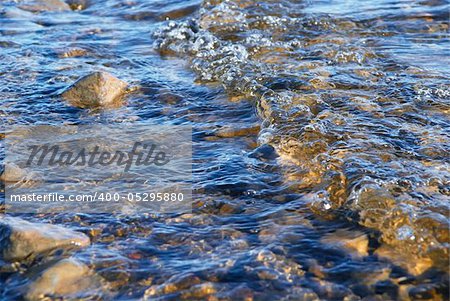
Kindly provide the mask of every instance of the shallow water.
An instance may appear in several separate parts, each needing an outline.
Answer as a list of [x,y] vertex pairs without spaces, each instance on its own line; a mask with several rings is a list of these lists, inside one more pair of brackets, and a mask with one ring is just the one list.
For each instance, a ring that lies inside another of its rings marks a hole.
[[[193,125],[195,195],[193,212],[174,215],[118,215],[56,214],[23,217],[63,225],[90,234],[93,245],[74,254],[104,279],[104,289],[85,293],[85,298],[127,300],[145,298],[153,300],[205,299],[216,300],[361,300],[448,300],[450,165],[450,101],[448,55],[448,5],[446,1],[222,1],[107,1],[93,1],[79,10],[30,12],[23,1],[3,1],[0,5],[0,80],[1,114],[4,124],[173,124]],[[80,76],[99,70],[109,72],[139,88],[128,95],[124,107],[93,112],[68,106],[58,95]],[[21,287],[29,281],[25,266],[20,271],[0,274],[2,300],[21,300]]]

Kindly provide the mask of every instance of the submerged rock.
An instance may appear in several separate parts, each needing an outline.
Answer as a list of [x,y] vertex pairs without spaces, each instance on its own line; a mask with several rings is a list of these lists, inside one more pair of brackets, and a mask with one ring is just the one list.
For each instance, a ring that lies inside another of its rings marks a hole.
[[8,217],[2,216],[0,219],[0,258],[6,261],[16,261],[34,257],[38,254],[43,253],[57,249],[68,249],[85,247],[89,245],[90,241],[89,237],[82,233],[58,226],[49,224],[37,223],[33,223],[14,217]]
[[6,164],[6,165],[0,175],[0,181],[2,181],[6,183],[14,183],[23,181],[29,179],[29,173],[25,170],[14,164]]
[[74,295],[84,291],[90,287],[92,287],[92,273],[88,266],[72,258],[68,259],[64,259],[60,261],[41,272],[27,288],[25,295],[25,299],[30,301],[41,300],[47,296],[63,296]]
[[225,127],[220,129],[216,131],[215,135],[218,137],[223,138],[227,138],[242,137],[256,135],[258,134],[260,130],[260,126],[258,125],[254,125],[256,126],[248,127],[239,127],[235,128],[231,127]]
[[59,58],[68,58],[79,57],[84,56],[88,54],[88,50],[78,47],[72,47],[68,48],[60,49],[56,51]]
[[400,252],[388,245],[383,244],[373,253],[380,258],[390,261],[394,264],[399,266],[405,269],[409,273],[414,276],[420,275],[433,266],[433,262],[431,259],[424,257],[420,257],[414,256]]
[[19,7],[23,9],[34,12],[51,11],[63,11],[70,10],[70,6],[65,2],[61,0],[33,0],[29,1],[23,1],[23,4]]
[[278,156],[277,152],[273,146],[267,144],[263,144],[251,152],[249,155],[250,158],[254,158],[266,160],[273,160],[277,158]]
[[153,285],[146,290],[144,296],[144,300],[150,300],[158,296],[162,296],[168,294],[172,294],[178,292],[182,292],[194,286],[202,283],[202,279],[191,273],[183,275],[178,275],[174,276],[167,280],[164,284],[158,285]]
[[325,235],[321,240],[321,242],[336,248],[341,249],[347,252],[354,257],[361,257],[368,256],[368,247],[369,243],[368,238],[366,234],[359,231],[337,230],[338,231]]
[[90,5],[90,1],[88,0],[66,0],[66,2],[70,7],[71,9],[76,10],[81,10],[85,9]]
[[80,79],[76,82],[67,90],[61,96],[68,101],[71,105],[82,108],[111,107],[117,106],[121,104],[122,97],[126,91],[128,85],[123,81],[106,72],[95,72]]

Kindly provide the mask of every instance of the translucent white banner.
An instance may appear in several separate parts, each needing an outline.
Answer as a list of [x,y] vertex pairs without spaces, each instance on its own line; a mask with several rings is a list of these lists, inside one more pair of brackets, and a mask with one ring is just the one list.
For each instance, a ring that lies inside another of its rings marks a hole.
[[125,125],[116,125],[74,126],[24,126],[7,129],[5,166],[2,176],[5,186],[6,210],[11,212],[34,213],[57,212],[64,211],[94,213],[119,212],[185,212],[191,210],[192,150],[192,131],[190,126]]

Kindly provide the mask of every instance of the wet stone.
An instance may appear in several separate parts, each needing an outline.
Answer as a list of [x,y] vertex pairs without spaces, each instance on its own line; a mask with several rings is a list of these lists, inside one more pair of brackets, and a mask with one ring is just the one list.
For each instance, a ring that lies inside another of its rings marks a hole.
[[229,214],[236,214],[242,212],[242,208],[237,205],[229,203],[223,203],[220,207],[219,213],[220,215]]
[[395,283],[390,280],[386,280],[384,281],[380,281],[376,283],[375,282],[374,288],[376,293],[379,294],[383,294],[389,299],[397,299],[398,295],[398,287]]
[[323,280],[317,279],[312,278],[309,285],[320,298],[326,300],[343,300],[346,298],[350,298],[354,296],[351,291],[347,287],[337,284]]
[[90,1],[88,0],[66,0],[66,2],[70,7],[73,10],[81,10],[85,9],[90,5]]
[[376,255],[380,258],[386,259],[408,271],[411,275],[416,276],[420,275],[430,268],[432,267],[433,263],[431,259],[424,257],[419,257],[411,255],[409,257],[404,255],[410,255],[406,254],[397,251],[393,248],[387,245],[383,245],[375,251],[375,255]]
[[366,234],[359,231],[339,230],[335,232],[325,235],[321,240],[322,243],[329,245],[336,248],[344,250],[350,253],[351,256],[358,257],[368,256],[368,246],[369,242]]
[[260,127],[261,126],[257,125],[252,127],[246,128],[237,128],[225,127],[220,129],[216,132],[216,136],[222,138],[230,138],[247,136],[256,135],[260,132]]
[[25,299],[30,301],[41,300],[45,297],[50,296],[54,297],[59,296],[66,296],[75,295],[84,291],[93,285],[92,273],[90,269],[84,264],[75,259],[70,258],[62,260],[51,266],[36,276],[34,280],[28,285],[26,294],[25,295]]
[[254,293],[246,284],[242,284],[233,289],[229,290],[224,290],[222,291],[217,294],[225,300],[234,300],[251,301],[255,299],[253,297]]
[[203,283],[196,285],[195,285],[186,291],[182,292],[181,297],[182,300],[186,300],[201,299],[207,298],[212,295],[217,293],[217,291],[216,287],[214,283],[208,282],[207,283]]
[[149,288],[145,291],[144,300],[151,300],[157,296],[179,292],[190,288],[201,283],[202,283],[201,279],[195,275],[191,273],[183,275],[174,276],[169,279],[164,284],[158,285],[154,285]]
[[274,147],[270,145],[267,144],[263,144],[257,148],[249,154],[249,157],[254,158],[268,160],[273,160],[277,158],[278,156]]
[[172,19],[170,20],[179,19],[185,17],[193,13],[199,9],[199,5],[195,4],[194,5],[190,5],[183,7],[167,11],[159,15],[159,20],[163,20]]
[[174,105],[180,103],[183,99],[183,97],[182,96],[175,93],[167,92],[162,92],[158,97],[158,99],[162,102],[170,105]]
[[37,255],[59,249],[67,250],[72,249],[76,249],[88,246],[90,244],[90,240],[85,234],[78,232],[59,226],[49,224],[37,223],[33,223],[14,217],[10,217],[0,216],[0,258],[6,261],[16,261],[33,258]]
[[122,102],[122,98],[126,91],[128,85],[123,81],[106,72],[95,72],[80,79],[76,82],[67,90],[61,96],[68,101],[73,106],[83,108],[114,107],[119,106]]
[[84,56],[88,54],[88,51],[85,49],[77,47],[71,47],[73,48],[62,49],[58,50],[57,53],[58,57],[61,58],[66,58],[79,57]]
[[30,179],[30,174],[25,170],[14,164],[7,164],[4,168],[0,175],[0,181],[2,181],[6,183],[15,183],[25,181]]
[[53,11],[65,11],[70,10],[70,6],[65,2],[61,0],[34,0],[30,1],[23,1],[23,4],[20,6],[22,9],[34,12]]
[[409,289],[408,292],[409,297],[413,300],[438,300],[440,299],[437,295],[436,291],[432,284],[424,284]]

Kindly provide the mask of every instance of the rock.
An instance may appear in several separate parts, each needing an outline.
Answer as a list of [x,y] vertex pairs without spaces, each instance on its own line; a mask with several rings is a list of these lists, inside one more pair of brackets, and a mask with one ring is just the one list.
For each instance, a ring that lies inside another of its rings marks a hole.
[[256,135],[258,134],[260,130],[260,126],[258,125],[254,125],[256,126],[244,127],[235,127],[237,128],[229,127],[224,127],[216,131],[215,135],[218,137],[223,138],[229,138],[242,137]]
[[223,203],[220,208],[219,213],[220,215],[231,214],[236,214],[242,212],[242,207],[241,209],[238,205],[229,203]]
[[6,165],[0,176],[0,181],[2,181],[6,183],[14,183],[23,181],[28,179],[29,177],[27,171],[21,168],[14,164],[8,163],[10,164],[6,164]]
[[79,57],[84,56],[88,54],[88,51],[85,49],[78,47],[70,47],[72,48],[61,49],[57,50],[57,54],[59,58],[68,58]]
[[249,157],[252,158],[267,160],[272,160],[277,159],[278,155],[274,147],[265,143],[254,150],[249,154]]
[[214,300],[213,295],[217,293],[217,289],[215,284],[211,282],[206,282],[208,283],[203,283],[196,285],[193,286],[186,291],[185,291],[181,293],[181,299],[184,300]]
[[23,188],[30,188],[34,186],[40,182],[42,178],[39,173],[22,168],[12,163],[7,163],[4,167],[0,174],[0,181],[3,182],[7,189],[14,187],[13,189],[18,187]]
[[182,18],[194,13],[196,11],[200,8],[200,4],[192,4],[194,5],[189,5],[175,8],[175,9],[170,10],[163,12],[159,15],[159,19],[161,20],[165,20],[169,19],[173,20]]
[[166,104],[173,105],[174,105],[181,102],[183,99],[183,97],[182,96],[172,92],[168,91],[169,92],[164,92],[159,95],[158,97],[160,101]]
[[66,2],[70,7],[73,10],[81,10],[85,9],[90,5],[90,1],[88,0],[66,0]]
[[28,286],[25,295],[25,299],[30,301],[41,300],[47,296],[67,296],[82,292],[93,286],[92,272],[86,265],[72,258],[68,259],[64,259],[46,269],[37,276]]
[[51,11],[65,11],[70,10],[70,6],[68,4],[61,0],[32,0],[30,1],[23,1],[23,3],[24,4],[20,5],[20,8],[25,10],[34,12]]
[[401,267],[408,271],[411,275],[416,276],[420,275],[433,266],[433,262],[431,259],[424,257],[417,257],[413,255],[408,255],[403,252],[399,252],[393,248],[386,244],[383,244],[373,253],[380,258],[385,259],[391,261],[392,263]]
[[128,84],[108,73],[102,72],[95,72],[80,79],[76,82],[67,90],[61,96],[68,101],[71,105],[82,108],[111,107],[120,105],[122,97],[125,94]]
[[18,261],[28,258],[32,258],[39,254],[58,249],[69,249],[87,247],[90,243],[90,239],[85,234],[55,225],[39,223],[33,223],[14,217],[10,217],[0,216],[0,258],[6,261]]
[[184,275],[178,275],[174,276],[167,280],[164,284],[158,285],[153,285],[145,291],[144,300],[151,300],[156,298],[154,297],[162,296],[179,292],[186,290],[194,286],[202,283],[201,279],[192,273],[189,273]]
[[321,240],[321,242],[337,248],[342,249],[350,253],[351,256],[358,257],[368,256],[368,238],[366,234],[359,231],[339,230],[338,231],[325,235]]

